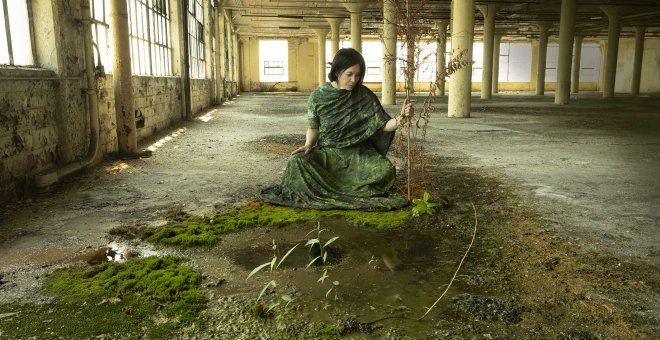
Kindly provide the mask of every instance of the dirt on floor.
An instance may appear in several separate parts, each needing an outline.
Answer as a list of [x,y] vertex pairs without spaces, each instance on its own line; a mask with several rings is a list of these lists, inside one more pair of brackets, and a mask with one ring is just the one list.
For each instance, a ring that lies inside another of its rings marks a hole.
[[[249,310],[264,283],[245,279],[253,264],[270,260],[259,244],[276,238],[278,242],[299,241],[311,225],[295,225],[281,229],[253,228],[222,236],[221,242],[211,248],[177,248],[150,245],[136,234],[124,241],[148,254],[172,253],[191,259],[192,266],[203,274],[202,287],[209,301],[196,324],[182,327],[171,335],[185,337],[250,339],[259,337],[326,338],[554,338],[558,339],[659,338],[660,271],[657,265],[634,257],[587,250],[572,237],[562,234],[520,185],[490,169],[466,166],[471,157],[458,154],[450,158],[431,155],[415,197],[427,190],[440,206],[435,214],[413,219],[387,236],[389,241],[406,239],[407,235],[438,235],[433,247],[421,241],[412,243],[424,248],[409,254],[394,246],[398,261],[382,254],[382,244],[371,247],[330,269],[330,274],[340,278],[336,299],[326,299],[300,267],[286,268],[278,277],[284,290],[294,295],[297,304],[286,314],[287,332],[278,331],[276,319],[255,317]],[[205,215],[234,206],[240,206],[257,197],[259,189],[278,182],[287,153],[302,142],[303,120],[273,132],[273,121],[252,107],[242,108],[243,115],[229,109],[221,124],[191,122],[170,133],[151,159],[109,160],[97,168],[66,181],[54,192],[3,207],[0,228],[0,338],[20,315],[5,309],[12,304],[43,305],[53,300],[39,288],[52,270],[108,252],[104,248],[119,238],[109,234],[116,227],[152,227],[193,215]],[[417,320],[445,289],[472,239],[476,211],[476,238],[452,286],[434,310],[421,321]],[[239,136],[237,126],[253,124],[272,129],[269,133],[247,132]],[[358,300],[348,288],[367,282],[371,285]],[[237,256],[251,243],[248,253],[261,254],[242,264]],[[336,244],[348,254],[351,248],[341,241],[350,239],[349,232],[342,232]],[[387,234],[368,229],[362,239],[376,238]],[[397,265],[397,261],[404,264],[413,256],[418,266],[413,268]],[[51,335],[22,333],[22,337],[42,337]],[[276,118],[285,120],[289,112],[283,109]],[[362,276],[351,278],[357,268],[364,268]],[[398,188],[405,188],[405,179],[399,178]],[[365,260],[375,254],[380,262]],[[393,286],[386,289],[379,286],[390,282]]]

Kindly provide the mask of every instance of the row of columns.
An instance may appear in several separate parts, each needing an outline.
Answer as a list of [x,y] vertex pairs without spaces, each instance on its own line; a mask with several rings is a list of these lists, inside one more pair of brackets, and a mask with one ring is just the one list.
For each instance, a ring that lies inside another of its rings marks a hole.
[[[493,3],[475,6],[475,0],[451,1],[452,49],[451,58],[455,57],[464,50],[463,60],[472,60],[472,50],[474,35],[474,17],[475,7],[479,9],[484,17],[484,50],[481,93],[481,99],[490,99],[493,93],[498,93],[499,55],[500,36],[495,34],[495,16],[502,4]],[[559,44],[555,98],[555,104],[567,104],[570,99],[570,93],[578,93],[582,36],[574,36],[576,9],[576,0],[561,0]],[[382,101],[385,106],[395,104],[396,74],[397,9],[394,0],[384,0],[383,5],[384,20],[383,37],[383,62]],[[609,19],[608,43],[603,90],[603,98],[613,98],[622,10],[619,6],[600,6]],[[472,68],[464,66],[454,73],[449,86],[450,90],[448,113],[449,117],[469,117]],[[548,39],[552,22],[544,21],[538,23],[539,33],[539,45],[536,81],[536,94],[544,96]],[[361,14],[368,3],[343,3],[351,16],[351,46],[361,52]],[[643,27],[637,27],[632,92],[638,96],[641,74],[641,66],[645,31]],[[439,19],[436,23],[438,30],[438,50],[443,52],[437,54],[438,70],[444,70],[448,21]],[[317,28],[315,31],[319,40],[319,83],[325,82],[325,39],[328,32],[328,28]],[[338,51],[340,18],[328,18],[332,34],[332,55]],[[440,75],[436,90],[436,95],[445,95],[444,75]]]

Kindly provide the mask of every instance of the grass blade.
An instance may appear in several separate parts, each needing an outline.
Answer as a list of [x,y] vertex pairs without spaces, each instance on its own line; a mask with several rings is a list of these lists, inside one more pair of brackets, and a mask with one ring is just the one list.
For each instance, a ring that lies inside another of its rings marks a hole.
[[326,242],[323,246],[324,248],[328,246],[330,244],[335,241],[340,237],[338,236],[336,236],[332,238]]
[[265,292],[271,285],[274,287],[276,287],[276,283],[275,280],[272,280],[266,284],[261,291],[257,299],[257,303],[259,301]]
[[299,244],[297,244],[289,250],[282,258],[277,265],[276,269],[277,268],[279,268],[282,263],[292,252]]
[[267,262],[253,269],[247,277],[246,280],[248,279],[259,271],[267,266],[271,265],[271,262]]

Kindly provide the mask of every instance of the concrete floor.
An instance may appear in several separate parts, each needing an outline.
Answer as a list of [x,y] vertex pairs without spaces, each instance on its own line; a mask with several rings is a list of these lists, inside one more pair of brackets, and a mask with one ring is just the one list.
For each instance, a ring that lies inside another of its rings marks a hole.
[[[429,127],[427,150],[438,155],[455,157],[469,167],[479,168],[513,185],[540,214],[548,226],[587,251],[606,252],[657,265],[660,258],[658,226],[660,213],[660,97],[602,99],[599,94],[581,94],[573,97],[570,105],[555,106],[551,93],[541,97],[525,94],[499,94],[488,102],[473,97],[472,119],[451,119],[446,117],[447,98],[439,98]],[[210,213],[222,207],[243,204],[247,199],[254,198],[263,187],[279,182],[289,150],[277,150],[277,138],[305,140],[307,94],[246,94],[197,118],[194,122],[184,122],[144,146],[156,150],[151,158],[132,160],[109,160],[77,177],[69,179],[53,192],[1,207],[0,219],[0,273],[13,273],[3,279],[13,283],[0,289],[0,302],[28,296],[39,283],[34,277],[50,270],[47,266],[64,262],[80,252],[107,245],[106,232],[113,227],[140,223],[151,225],[164,223],[163,212],[176,206],[193,213]],[[263,152],[254,142],[272,143],[273,152]],[[398,112],[399,106],[385,107],[389,113]]]

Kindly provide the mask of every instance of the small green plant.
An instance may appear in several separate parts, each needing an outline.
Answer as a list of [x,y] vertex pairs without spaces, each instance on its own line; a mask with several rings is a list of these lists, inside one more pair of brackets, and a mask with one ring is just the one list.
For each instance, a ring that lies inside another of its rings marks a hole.
[[[310,256],[312,259],[306,267],[306,269],[314,264],[319,265],[319,260],[323,270],[321,277],[316,281],[325,284],[325,280],[329,278],[327,265],[328,263],[328,256],[329,250],[328,246],[339,238],[338,236],[333,237],[324,243],[321,240],[321,233],[328,230],[320,228],[320,222],[317,222],[316,228],[312,229],[307,235],[316,232],[316,238],[309,239],[306,244],[306,245],[310,247]],[[325,295],[327,298],[335,287],[339,285],[339,281],[332,281],[332,285]]]
[[[271,279],[262,289],[256,301],[256,304],[250,309],[256,316],[266,317],[275,316],[276,325],[277,331],[283,331],[287,329],[286,316],[290,310],[290,306],[294,299],[290,295],[283,293],[278,296],[273,298],[268,302],[263,301],[262,298],[269,288],[276,289],[278,286],[277,282],[271,274]],[[299,244],[297,244],[287,251],[287,252],[280,260],[279,257],[278,247],[273,239],[272,249],[273,255],[271,261],[261,264],[252,270],[247,277],[248,279],[263,269],[268,267],[272,275],[276,269],[277,270],[286,258],[296,249]],[[269,306],[264,309],[264,303]]]
[[412,214],[414,217],[418,217],[424,214],[433,215],[435,212],[435,208],[439,205],[436,203],[429,202],[430,198],[431,198],[429,192],[424,192],[423,199],[413,199],[412,202],[413,206],[412,210]]

